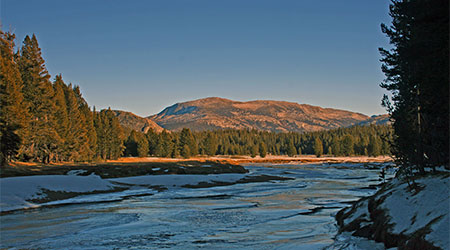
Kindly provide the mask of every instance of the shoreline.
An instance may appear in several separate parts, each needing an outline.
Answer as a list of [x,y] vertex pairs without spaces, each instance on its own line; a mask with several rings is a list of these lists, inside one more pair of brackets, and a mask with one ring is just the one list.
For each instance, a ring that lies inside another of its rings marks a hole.
[[81,175],[88,175],[93,173],[103,178],[110,178],[125,177],[145,175],[189,174],[209,174],[232,173],[246,173],[245,169],[242,165],[256,164],[260,165],[273,164],[293,164],[297,165],[312,164],[329,164],[352,163],[378,163],[393,162],[392,158],[388,156],[371,157],[363,156],[341,157],[317,157],[308,155],[291,157],[285,156],[268,156],[264,158],[258,157],[251,158],[250,156],[232,156],[194,157],[186,159],[179,158],[137,157],[125,157],[114,160],[109,160],[105,162],[81,163],[58,163],[46,164],[22,162],[12,162],[7,166],[0,168],[0,178],[23,176],[44,175],[64,175],[70,173],[70,171],[82,171]]

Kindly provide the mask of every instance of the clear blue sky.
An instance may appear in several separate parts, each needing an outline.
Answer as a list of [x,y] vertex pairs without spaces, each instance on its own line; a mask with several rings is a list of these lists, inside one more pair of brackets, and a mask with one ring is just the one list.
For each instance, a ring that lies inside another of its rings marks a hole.
[[89,104],[99,109],[108,107],[130,111],[142,116],[152,115],[175,103],[204,97],[217,96],[242,101],[261,99],[281,100],[351,110],[369,115],[385,113],[385,109],[380,106],[383,90],[378,86],[384,77],[380,69],[378,46],[386,47],[389,40],[380,32],[380,22],[389,23],[388,0],[326,0],[322,1],[310,0],[223,0],[105,1],[99,0],[49,1],[0,0],[2,29],[15,31],[17,38],[16,44],[20,44],[26,34],[36,33],[52,78],[57,74],[62,73],[64,80],[79,85]]

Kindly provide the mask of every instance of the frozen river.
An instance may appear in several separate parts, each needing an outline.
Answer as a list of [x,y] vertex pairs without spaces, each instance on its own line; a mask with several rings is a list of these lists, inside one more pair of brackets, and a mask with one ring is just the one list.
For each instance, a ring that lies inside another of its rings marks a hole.
[[193,189],[176,187],[147,196],[131,197],[124,200],[100,203],[69,205],[20,211],[0,216],[0,248],[35,249],[224,249],[320,249],[333,243],[333,238],[337,231],[334,215],[340,209],[361,197],[373,194],[376,190],[368,187],[379,183],[378,176],[381,170],[366,167],[361,164],[341,164],[325,165],[276,165],[272,167],[246,166],[252,175],[273,175],[293,178],[289,180],[239,184],[235,185]]

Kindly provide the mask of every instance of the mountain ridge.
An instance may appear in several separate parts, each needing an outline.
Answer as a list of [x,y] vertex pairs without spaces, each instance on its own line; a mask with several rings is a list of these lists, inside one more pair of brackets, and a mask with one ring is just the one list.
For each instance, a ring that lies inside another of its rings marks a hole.
[[185,102],[176,103],[166,108],[157,114],[146,117],[165,129],[177,131],[185,127],[189,128],[195,131],[203,130],[226,129],[253,129],[276,132],[305,132],[316,131],[341,127],[346,127],[359,124],[374,118],[368,116],[360,113],[332,108],[324,108],[307,104],[301,104],[293,102],[269,100],[255,100],[242,102],[218,97],[208,97]]

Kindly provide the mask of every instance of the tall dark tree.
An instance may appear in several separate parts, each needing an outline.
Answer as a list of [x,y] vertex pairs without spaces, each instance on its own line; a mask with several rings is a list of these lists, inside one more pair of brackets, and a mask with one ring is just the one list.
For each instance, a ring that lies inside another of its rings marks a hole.
[[387,107],[393,121],[394,137],[393,152],[400,164],[404,166],[416,166],[423,174],[425,166],[448,165],[449,161],[449,25],[449,0],[392,0],[390,7],[390,14],[393,23],[389,26],[382,24],[382,30],[389,38],[393,49],[389,50],[379,48],[382,56],[382,69],[386,76],[385,81],[380,86],[391,92],[392,98],[385,96],[382,104]]

